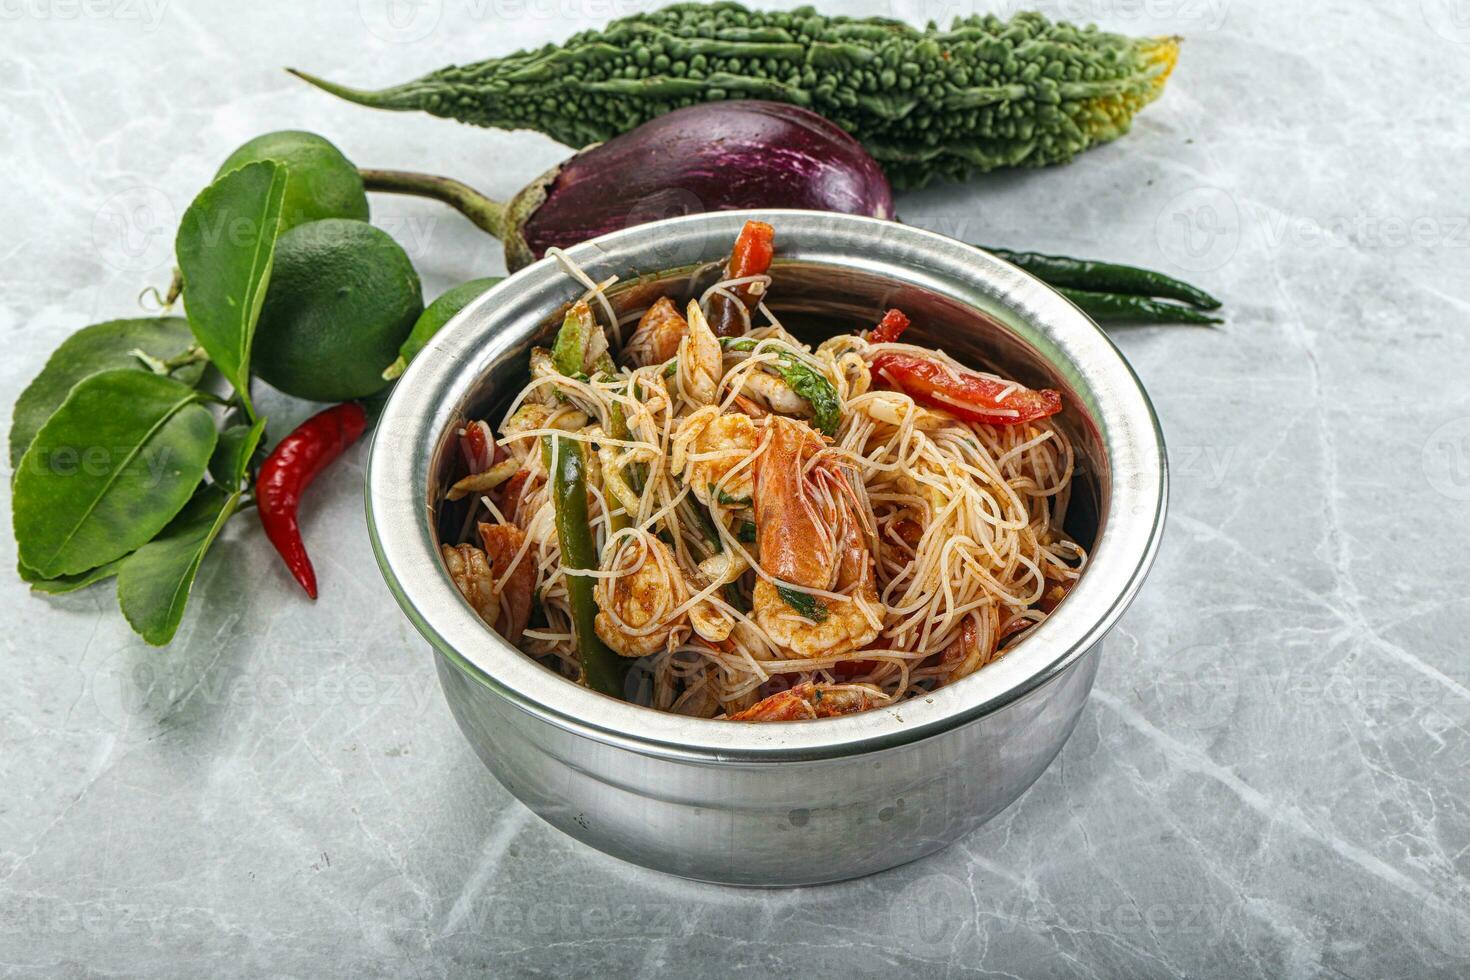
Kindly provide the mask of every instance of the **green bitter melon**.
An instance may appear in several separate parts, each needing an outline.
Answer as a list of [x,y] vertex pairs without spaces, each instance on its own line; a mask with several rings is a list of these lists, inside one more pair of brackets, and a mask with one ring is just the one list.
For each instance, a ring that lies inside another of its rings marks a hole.
[[606,29],[580,32],[564,44],[439,70],[409,83],[377,91],[355,90],[298,72],[304,79],[353,102],[377,108],[422,111],[486,127],[538,130],[573,148],[603,141],[673,109],[704,101],[745,98],[781,101],[811,108],[858,137],[899,187],[918,187],[938,175],[956,179],[1003,166],[1040,166],[1063,162],[1090,146],[1123,135],[1136,112],[1159,95],[1178,58],[1178,37],[1133,38],[1020,12],[1008,21],[989,15],[958,18],[947,32],[930,25],[924,30],[891,19],[824,16],[809,6],[784,12],[751,11],[736,3],[682,4],[613,21]]

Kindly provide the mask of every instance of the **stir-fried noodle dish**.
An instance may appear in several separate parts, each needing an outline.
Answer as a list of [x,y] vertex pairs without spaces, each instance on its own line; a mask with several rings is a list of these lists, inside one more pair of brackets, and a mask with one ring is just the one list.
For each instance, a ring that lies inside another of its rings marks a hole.
[[781,284],[772,274],[773,227],[754,220],[744,225],[719,282],[682,310],[669,296],[620,318],[598,284],[560,254],[558,259],[587,292],[567,313],[551,347],[532,351],[529,378],[500,419],[464,423],[458,443],[467,474],[446,493],[471,508],[459,544],[440,546],[449,574],[470,605],[505,639],[548,667],[604,693],[680,714],[737,721],[800,720],[861,712],[954,683],[994,661],[1048,615],[1079,578],[1087,555],[1063,530],[1075,465],[1073,445],[1055,422],[1062,398],[963,366],[941,351],[902,342],[909,319],[895,308],[865,332],[834,336],[811,348],[786,331],[763,300]]

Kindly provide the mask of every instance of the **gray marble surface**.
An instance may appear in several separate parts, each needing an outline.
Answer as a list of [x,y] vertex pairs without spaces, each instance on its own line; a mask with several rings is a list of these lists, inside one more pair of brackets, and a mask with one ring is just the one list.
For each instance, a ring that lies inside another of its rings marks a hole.
[[[248,519],[237,522],[204,569],[180,637],[168,650],[148,650],[126,629],[107,587],[48,602],[7,577],[0,586],[5,679],[0,697],[0,972],[13,976],[536,975],[1458,976],[1470,968],[1470,604],[1470,342],[1469,11],[1462,0],[1305,4],[1239,0],[1042,0],[1040,7],[1123,31],[1187,36],[1179,72],[1129,136],[1062,169],[997,176],[902,197],[906,220],[972,240],[1136,261],[1192,277],[1227,300],[1223,329],[1135,328],[1114,335],[1153,393],[1171,449],[1175,489],[1167,536],[1151,582],[1108,644],[1096,690],[1071,742],[1037,786],[992,824],[942,854],[888,874],[827,888],[757,893],[684,883],[615,862],[548,829],[490,780],[455,729],[436,687],[430,658],[377,577],[362,522],[360,450],[326,477],[305,513],[325,593],[308,605]],[[396,81],[442,64],[544,43],[635,8],[633,0],[429,0],[388,13],[382,0],[324,4],[18,0],[0,3],[0,404],[7,405],[69,330],[137,310],[139,289],[166,281],[176,218],[232,146],[261,131],[299,126],[329,134],[359,164],[441,170],[507,196],[565,152],[541,136],[473,130],[423,116],[373,114],[308,90],[279,70],[292,63],[350,82]],[[432,203],[375,199],[373,217],[406,245],[431,291],[502,268],[497,246]],[[922,20],[965,8],[942,0],[898,0],[854,9]],[[280,422],[308,409],[269,403]]]

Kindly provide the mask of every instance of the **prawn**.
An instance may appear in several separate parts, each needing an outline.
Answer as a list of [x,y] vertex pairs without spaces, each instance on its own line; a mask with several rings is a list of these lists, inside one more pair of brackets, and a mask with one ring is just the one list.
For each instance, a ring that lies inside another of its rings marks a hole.
[[[824,447],[820,437],[805,424],[777,416],[767,421],[771,433],[767,449],[756,460],[754,480],[754,509],[760,568],[765,573],[755,586],[752,605],[756,622],[778,645],[799,657],[838,656],[870,643],[881,629],[872,556],[845,476],[829,461],[819,457]],[[839,599],[811,595],[806,589],[843,593]]]
[[884,703],[887,699],[877,687],[864,684],[816,684],[807,682],[765,698],[751,707],[728,716],[727,721],[792,721],[831,717],[860,712]]
[[648,534],[627,535],[607,550],[608,555],[594,591],[598,612],[595,619],[595,631],[603,642],[624,657],[642,657],[665,649],[678,631],[687,627],[687,613],[671,615],[688,601],[690,595],[687,584],[672,553],[662,542]]

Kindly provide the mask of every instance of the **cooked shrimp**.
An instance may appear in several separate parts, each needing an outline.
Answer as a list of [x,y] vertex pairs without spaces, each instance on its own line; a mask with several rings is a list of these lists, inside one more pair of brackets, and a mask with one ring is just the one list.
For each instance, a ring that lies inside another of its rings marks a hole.
[[774,413],[801,418],[810,418],[813,414],[811,404],[799,395],[782,379],[765,371],[757,369],[746,373],[741,388],[743,396],[752,396],[758,405],[763,405]]
[[486,553],[490,560],[490,569],[497,587],[498,605],[506,613],[502,623],[491,622],[510,643],[518,643],[529,622],[536,574],[533,559],[529,554],[519,555],[526,539],[524,532],[515,525],[480,523],[477,528]]
[[480,523],[478,528],[485,550],[466,544],[455,546],[441,545],[441,552],[452,580],[466,600],[482,619],[511,643],[518,643],[529,621],[535,575],[534,564],[525,555],[512,571],[511,566],[524,541],[524,533],[515,526]]
[[[780,417],[770,418],[771,443],[755,464],[754,489],[755,524],[762,572],[790,587],[786,595],[764,576],[756,584],[753,597],[755,621],[779,645],[800,657],[839,656],[873,641],[881,627],[871,554],[844,476],[833,464],[818,457],[824,447],[819,436],[805,424]],[[803,588],[843,593],[840,600],[809,595]],[[788,596],[806,599],[799,606]]]
[[519,406],[501,425],[502,443],[513,458],[522,463],[534,451],[539,452],[536,438],[523,433],[546,429],[556,429],[568,432],[576,432],[587,425],[588,419],[585,413],[568,405],[546,405],[528,401]]
[[677,379],[686,398],[697,406],[714,404],[723,372],[723,361],[721,347],[698,304],[692,301],[688,307],[688,331],[679,344]]
[[917,404],[907,395],[895,392],[877,391],[868,393],[848,405],[848,409],[860,411],[877,422],[897,428],[910,419],[916,428],[929,434],[943,428],[956,425],[953,419]]
[[612,573],[598,579],[594,594],[599,611],[595,620],[596,634],[611,648],[624,657],[640,657],[665,649],[675,637],[675,632],[687,628],[687,614],[681,613],[676,617],[671,614],[689,599],[688,587],[673,555],[665,545],[652,535],[625,536],[609,549],[612,558],[605,560],[603,571]]
[[674,433],[671,464],[675,474],[683,476],[697,498],[708,506],[714,507],[719,492],[712,494],[711,487],[721,490],[730,498],[749,500],[753,493],[752,466],[745,465],[760,443],[760,434],[756,422],[743,413],[720,414],[717,406],[707,406],[682,419]]
[[442,544],[441,553],[452,580],[464,598],[485,622],[493,626],[499,612],[499,604],[494,588],[494,576],[484,551],[469,544],[454,546]]
[[984,606],[965,617],[959,634],[945,649],[939,657],[939,680],[945,684],[952,683],[973,673],[994,659],[996,650],[996,609],[992,606]]
[[887,700],[878,687],[862,684],[816,684],[807,682],[765,698],[751,707],[727,717],[732,721],[792,721],[831,717],[860,712],[881,704]]
[[[717,643],[727,639],[735,627],[736,621],[730,613],[709,598],[694,603],[689,612],[691,624],[699,635],[705,639]],[[717,553],[699,563],[698,572],[705,586],[721,587],[736,582],[749,566],[741,554],[726,550]]]
[[682,340],[689,333],[689,323],[678,311],[672,300],[667,297],[660,297],[643,315],[624,348],[624,358],[636,367],[663,363],[676,356]]
[[736,622],[728,613],[711,602],[703,601],[695,604],[689,611],[690,622],[697,634],[704,639],[713,643],[724,642],[734,630]]

